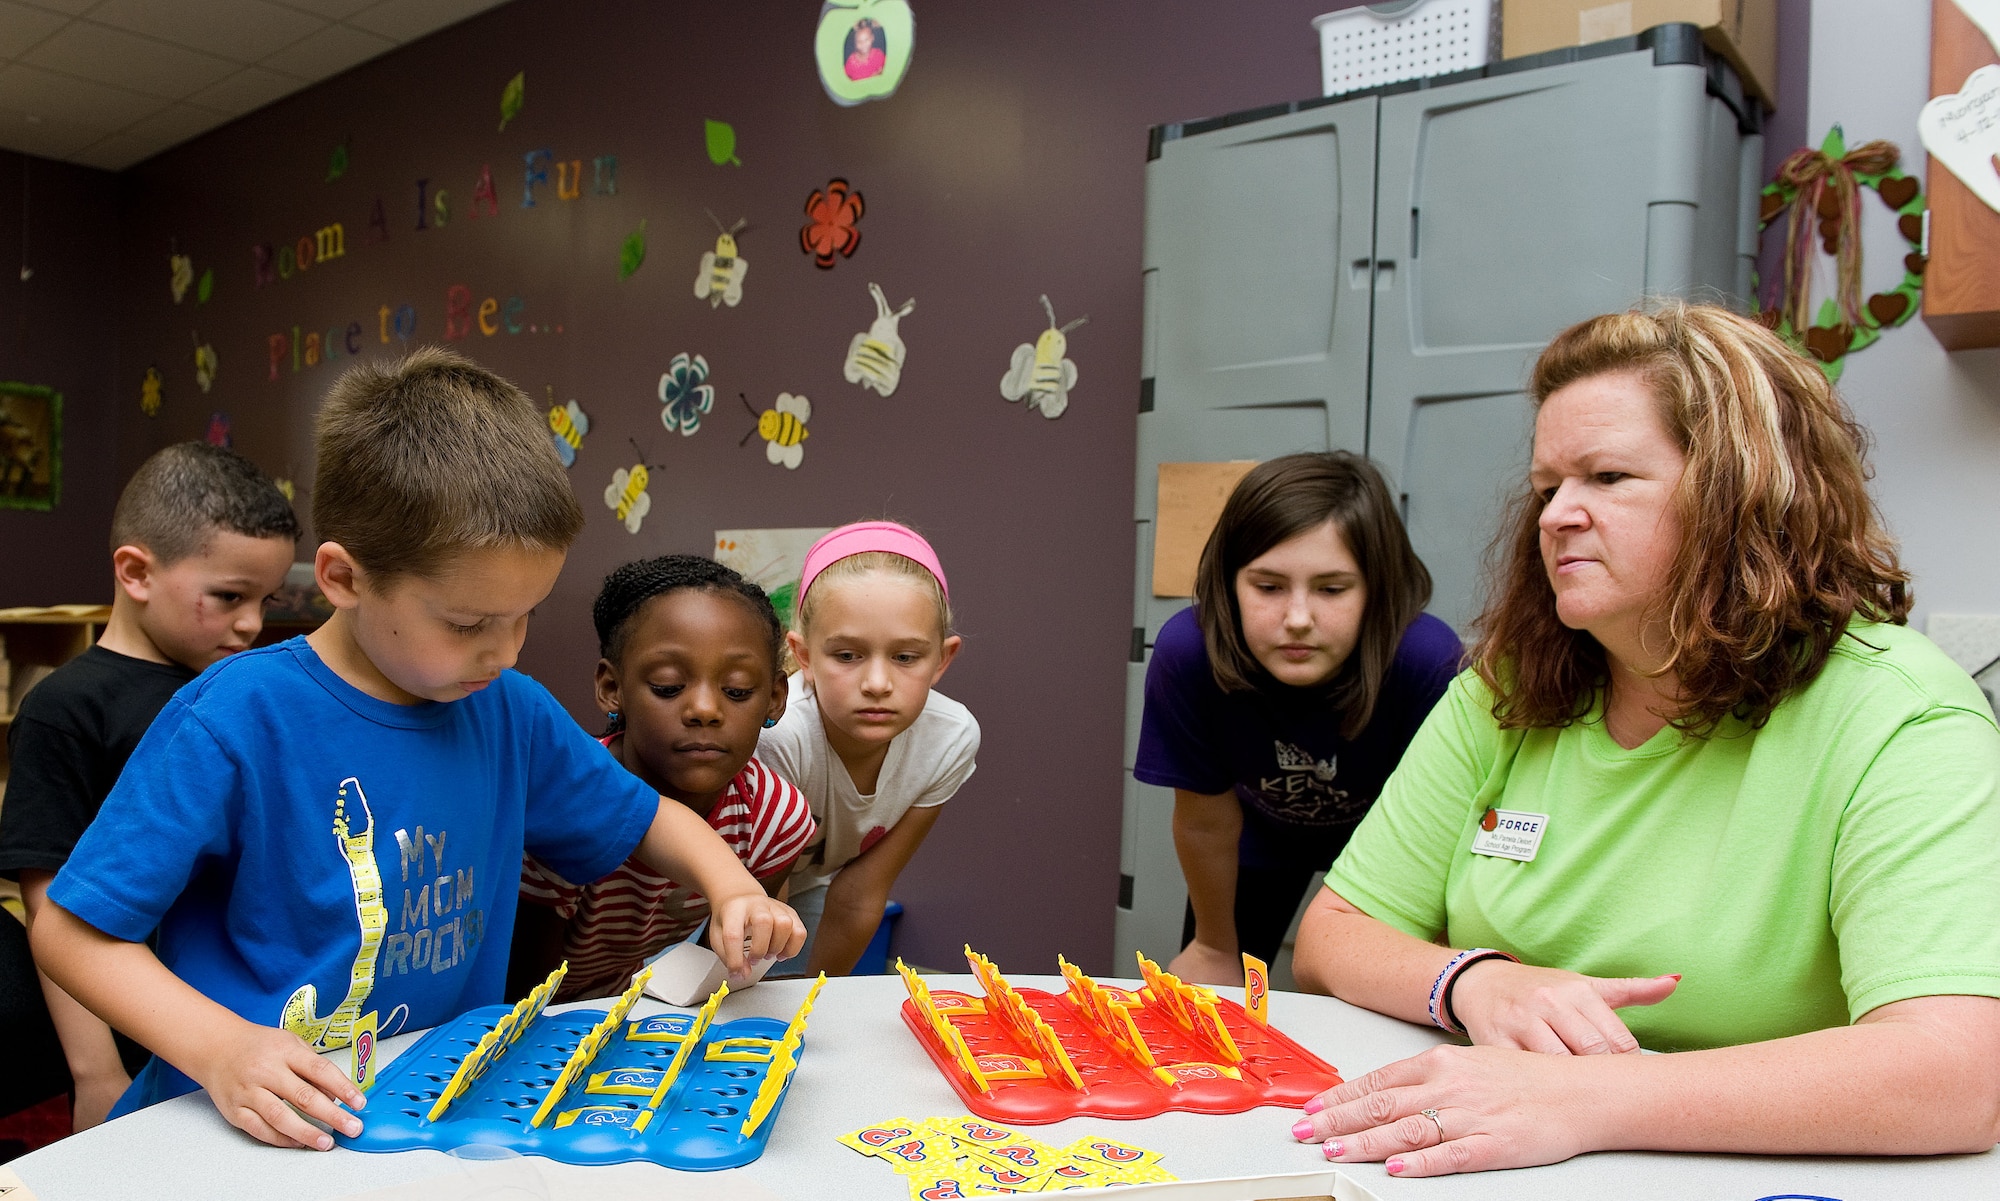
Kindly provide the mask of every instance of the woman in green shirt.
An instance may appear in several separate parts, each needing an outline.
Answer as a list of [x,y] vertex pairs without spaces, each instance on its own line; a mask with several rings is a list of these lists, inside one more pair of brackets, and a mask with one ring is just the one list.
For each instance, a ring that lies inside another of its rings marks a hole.
[[1905,628],[1908,578],[1865,490],[1864,436],[1817,368],[1756,323],[1715,307],[1672,305],[1591,319],[1559,335],[1536,362],[1533,467],[1499,544],[1503,559],[1474,660],[1428,719],[1308,910],[1294,962],[1300,984],[1384,1013],[1466,1034],[1473,1047],[1443,1046],[1327,1091],[1293,1130],[1336,1162],[1379,1161],[1401,1176],[1544,1164],[1598,1148],[1850,1155],[1983,1152],[2000,1140],[2000,733],[1978,687],[1927,640]]

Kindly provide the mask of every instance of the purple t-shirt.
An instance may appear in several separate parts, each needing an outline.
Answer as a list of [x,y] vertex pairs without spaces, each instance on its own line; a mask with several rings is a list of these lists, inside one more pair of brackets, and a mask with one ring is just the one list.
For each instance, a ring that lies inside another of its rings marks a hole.
[[1247,865],[1324,867],[1372,805],[1414,734],[1460,668],[1462,645],[1446,622],[1421,613],[1404,633],[1368,725],[1351,741],[1339,735],[1340,714],[1318,693],[1276,685],[1250,692],[1224,693],[1216,684],[1193,607],[1172,616],[1161,628],[1147,673],[1141,733],[1134,774],[1141,782],[1208,795],[1235,791],[1246,813],[1239,859]]

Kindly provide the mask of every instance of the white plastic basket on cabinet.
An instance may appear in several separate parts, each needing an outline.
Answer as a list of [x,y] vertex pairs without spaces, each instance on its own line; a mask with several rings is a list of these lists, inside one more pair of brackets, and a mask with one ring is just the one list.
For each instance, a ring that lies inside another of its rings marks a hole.
[[1496,0],[1396,0],[1323,14],[1311,22],[1321,35],[1322,95],[1331,96],[1405,80],[1442,75],[1484,66],[1493,55],[1498,23]]

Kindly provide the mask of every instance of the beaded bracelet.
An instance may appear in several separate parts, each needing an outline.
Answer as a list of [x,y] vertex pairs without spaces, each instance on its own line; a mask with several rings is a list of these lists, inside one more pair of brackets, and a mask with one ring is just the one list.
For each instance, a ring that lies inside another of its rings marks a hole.
[[1472,948],[1460,952],[1447,962],[1434,981],[1431,987],[1427,1003],[1428,1014],[1433,1024],[1449,1033],[1462,1035],[1464,1031],[1450,1005],[1450,994],[1460,974],[1474,963],[1490,959],[1501,959],[1511,962],[1519,962],[1517,958],[1503,951],[1490,948]]

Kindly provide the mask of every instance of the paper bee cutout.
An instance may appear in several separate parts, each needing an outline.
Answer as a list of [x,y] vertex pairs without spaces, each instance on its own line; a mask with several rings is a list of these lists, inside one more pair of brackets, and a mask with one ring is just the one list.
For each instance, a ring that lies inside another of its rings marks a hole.
[[804,207],[808,222],[801,227],[800,240],[803,251],[814,256],[815,265],[823,269],[832,269],[837,255],[851,257],[862,238],[856,224],[865,211],[862,195],[851,188],[845,179],[835,178],[822,190],[814,190]]
[[1001,394],[1009,401],[1027,400],[1028,408],[1039,409],[1048,419],[1058,418],[1067,408],[1069,391],[1076,385],[1078,374],[1075,363],[1066,357],[1068,331],[1087,323],[1087,316],[1057,328],[1052,303],[1044,293],[1039,299],[1049,317],[1049,328],[1041,333],[1034,344],[1019,344],[1013,355],[1010,370],[1004,375],[1000,385]]
[[756,420],[756,425],[739,441],[739,446],[746,445],[751,436],[760,436],[767,440],[766,456],[770,463],[796,470],[802,462],[804,441],[808,436],[806,425],[811,415],[811,406],[807,397],[780,393],[773,408],[759,413],[748,403],[747,396],[739,393],[746,408]]
[[149,366],[146,370],[142,383],[142,390],[140,403],[142,411],[148,417],[155,417],[162,406],[164,378],[156,366]]
[[640,459],[629,468],[621,467],[615,470],[604,493],[605,504],[630,533],[636,535],[640,530],[642,521],[650,511],[651,499],[647,489],[650,479],[649,467],[643,462],[644,456],[633,442],[633,447]]
[[666,429],[690,436],[698,430],[701,417],[713,408],[714,388],[705,382],[710,370],[703,355],[681,352],[670,361],[669,369],[659,378],[658,395],[663,407],[661,418]]
[[547,414],[555,450],[566,468],[574,466],[577,451],[590,428],[590,420],[573,398],[565,407],[554,404],[553,390],[550,386],[549,391],[551,405]]
[[211,344],[199,343],[195,346],[194,355],[196,381],[199,388],[205,394],[210,391],[218,368],[218,355]]
[[747,273],[747,261],[739,256],[734,235],[745,227],[746,219],[740,219],[731,227],[724,229],[711,211],[710,216],[718,228],[719,234],[714,251],[703,253],[693,292],[697,299],[709,298],[712,308],[725,302],[733,308],[741,302],[743,278]]
[[891,310],[880,287],[872,282],[868,286],[876,304],[878,315],[867,331],[855,335],[850,345],[844,368],[845,378],[886,397],[895,392],[906,355],[906,346],[900,338],[898,328],[900,319],[914,310],[914,299],[907,300],[899,309]]
[[174,303],[179,305],[193,280],[191,256],[172,254],[170,258],[170,288]]

